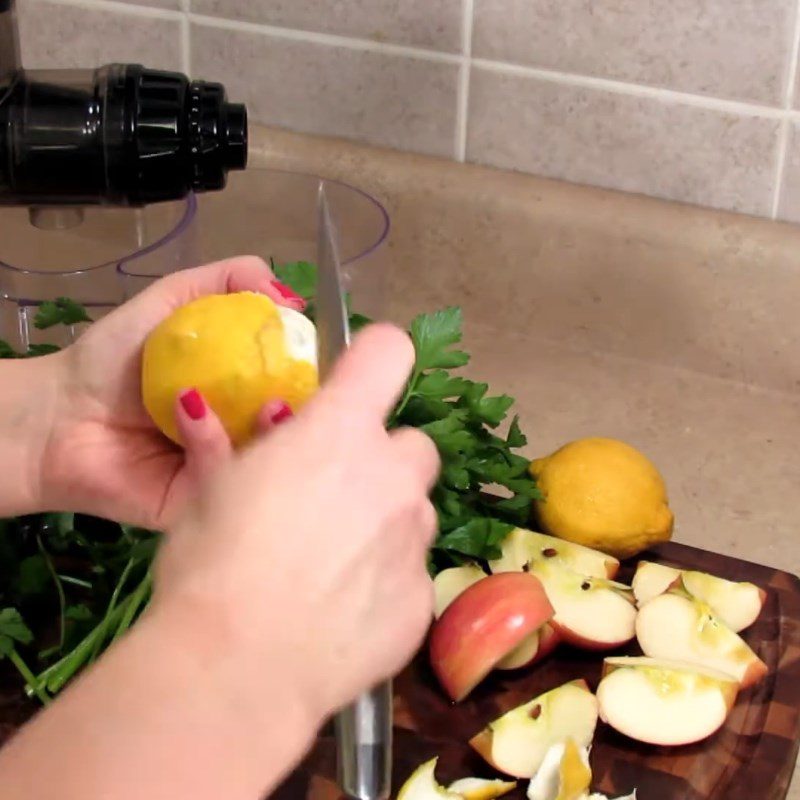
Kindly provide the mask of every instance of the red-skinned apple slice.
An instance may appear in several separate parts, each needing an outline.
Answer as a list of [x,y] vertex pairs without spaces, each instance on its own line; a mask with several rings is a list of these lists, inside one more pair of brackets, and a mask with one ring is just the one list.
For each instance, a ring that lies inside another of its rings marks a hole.
[[531,563],[530,572],[541,580],[555,611],[551,624],[557,631],[561,640],[584,649],[600,651],[615,648],[633,639],[635,631],[636,610],[630,588],[606,579],[584,576],[553,562],[536,561]]
[[598,716],[597,701],[584,681],[574,681],[558,687],[504,714],[471,739],[469,743],[491,766],[503,773],[520,778],[530,778],[535,775],[552,745],[572,737],[579,749],[588,747],[592,740]]
[[438,619],[455,598],[468,588],[488,576],[481,568],[473,564],[446,569],[437,574],[434,580],[435,606],[435,618]]
[[560,640],[557,633],[550,623],[545,623],[540,629],[528,637],[507,656],[498,663],[495,668],[499,670],[515,670],[531,666],[542,660],[556,648]]
[[682,586],[689,594],[708,605],[719,619],[735,632],[740,632],[753,624],[760,614],[766,599],[766,592],[750,582],[734,582],[705,572],[686,570],[680,570],[651,562],[644,561],[638,564],[632,586],[639,608],[651,599],[666,592],[670,589]]
[[521,528],[517,528],[506,537],[501,546],[502,554],[500,558],[489,562],[490,570],[494,573],[526,570],[533,560],[553,561],[582,574],[597,577],[614,578],[618,571],[620,563],[616,558],[604,553],[548,535]]
[[605,659],[602,679],[597,690],[600,718],[623,735],[645,743],[663,746],[678,746],[698,742],[714,734],[724,723],[735,702],[739,687],[738,681],[730,675],[696,665],[679,662],[642,657],[618,657]]
[[757,683],[768,671],[767,666],[738,635],[718,619],[707,605],[682,593],[671,591],[649,601],[640,609],[636,622],[636,633],[638,641],[645,655],[655,658],[672,659],[694,664],[734,676],[743,688]]
[[681,577],[683,586],[689,594],[708,605],[719,619],[735,632],[740,632],[754,623],[760,614],[766,599],[766,592],[752,583],[730,581],[710,574],[697,571],[684,571]]
[[462,592],[448,607],[432,627],[429,646],[431,665],[445,691],[456,702],[465,698],[472,690],[499,662],[553,616],[553,609],[540,581],[532,575],[525,573],[505,573],[486,577]]

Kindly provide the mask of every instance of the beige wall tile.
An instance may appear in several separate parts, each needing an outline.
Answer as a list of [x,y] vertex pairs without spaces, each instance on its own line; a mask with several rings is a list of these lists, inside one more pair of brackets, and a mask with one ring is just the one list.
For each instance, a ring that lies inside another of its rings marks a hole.
[[583,183],[652,195],[657,197],[756,214],[770,214],[775,156],[779,122],[773,119],[749,117],[646,97],[630,96],[523,76],[474,68],[471,83],[467,157],[472,161]]
[[135,5],[150,7],[155,7],[169,9],[180,9],[181,5],[180,0],[116,0],[119,2]]
[[473,53],[477,56],[576,73],[612,78],[691,92],[777,104],[781,97],[783,75],[789,54],[789,42],[793,26],[794,0],[567,0],[476,0]]
[[112,62],[131,62],[142,63],[149,67],[180,71],[182,61],[179,25],[177,21],[120,12],[112,9],[86,8],[46,2],[45,0],[22,0],[18,5],[20,17],[20,33],[23,62],[30,67],[93,67]]
[[782,219],[794,222],[800,222],[800,125],[795,121],[791,126],[786,157],[779,217]]
[[246,102],[253,120],[304,132],[337,135],[387,146],[452,157],[454,148],[457,78],[457,66],[392,55],[284,39],[256,33],[234,31],[193,24],[191,35],[193,69],[199,79],[210,77],[225,84],[230,94]]
[[324,3],[319,0],[214,0],[191,0],[193,11],[233,19],[252,21],[286,27],[354,36],[449,51],[459,50],[462,12],[462,0],[348,0]]

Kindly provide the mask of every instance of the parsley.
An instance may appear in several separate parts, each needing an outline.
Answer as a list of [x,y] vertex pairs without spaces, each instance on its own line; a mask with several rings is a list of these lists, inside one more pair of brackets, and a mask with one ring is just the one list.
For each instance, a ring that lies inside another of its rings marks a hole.
[[[466,557],[481,561],[498,558],[502,541],[514,527],[528,522],[533,499],[540,497],[535,481],[528,472],[528,460],[512,451],[527,444],[516,416],[511,420],[505,439],[493,433],[504,421],[515,400],[507,395],[489,396],[487,385],[450,372],[469,364],[469,355],[458,347],[462,339],[462,312],[457,306],[415,317],[409,329],[416,353],[415,364],[403,396],[389,420],[389,427],[412,426],[422,429],[436,443],[442,462],[442,470],[432,496],[439,522],[439,533],[428,560],[431,574]],[[305,261],[290,265],[275,266],[276,274],[300,294],[316,285],[316,268]],[[485,494],[490,488],[506,496],[490,501]],[[370,321],[359,317],[360,326]]]
[[82,322],[88,322],[92,321],[83,306],[67,298],[61,297],[53,301],[46,301],[40,304],[34,322],[35,327],[43,330],[60,324],[65,325],[72,325]]

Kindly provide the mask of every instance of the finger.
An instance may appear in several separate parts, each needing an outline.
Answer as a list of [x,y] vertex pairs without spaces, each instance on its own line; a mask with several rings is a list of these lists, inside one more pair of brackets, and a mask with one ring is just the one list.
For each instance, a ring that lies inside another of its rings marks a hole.
[[152,309],[160,306],[158,316],[163,318],[176,309],[205,295],[250,291],[264,294],[277,303],[303,311],[306,302],[287,287],[277,281],[267,263],[255,256],[241,256],[199,267],[178,271],[158,280],[128,303],[147,310],[150,317],[154,316]]
[[339,420],[359,418],[369,422],[376,421],[383,423],[395,406],[404,389],[414,363],[414,348],[407,334],[393,325],[381,323],[368,326],[356,336],[351,346],[339,360],[326,384],[319,393],[314,404],[316,409],[332,414]]
[[220,420],[196,389],[189,389],[179,394],[176,403],[175,415],[179,434],[184,447],[187,471],[192,480],[203,480],[230,457],[233,451],[231,442]]
[[401,428],[391,432],[392,456],[410,467],[419,479],[426,492],[432,488],[438,477],[441,465],[440,457],[437,448],[431,439],[420,430],[412,428]]
[[292,409],[288,404],[281,400],[272,400],[263,405],[256,418],[256,431],[261,434],[265,434],[278,425],[290,419],[294,416]]

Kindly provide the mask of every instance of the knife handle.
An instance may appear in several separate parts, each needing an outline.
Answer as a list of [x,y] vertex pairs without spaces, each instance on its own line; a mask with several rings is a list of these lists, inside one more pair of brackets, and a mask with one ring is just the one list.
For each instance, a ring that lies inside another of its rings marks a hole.
[[390,680],[374,688],[360,697],[351,705],[339,712],[335,720],[335,729],[337,748],[337,765],[339,785],[348,797],[358,800],[388,800],[391,792],[392,750],[392,684]]

